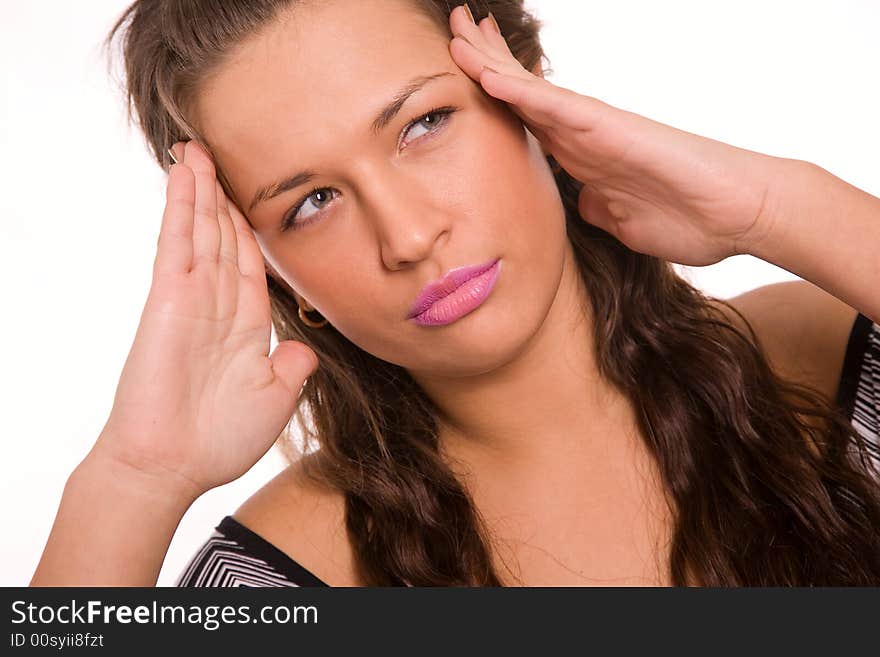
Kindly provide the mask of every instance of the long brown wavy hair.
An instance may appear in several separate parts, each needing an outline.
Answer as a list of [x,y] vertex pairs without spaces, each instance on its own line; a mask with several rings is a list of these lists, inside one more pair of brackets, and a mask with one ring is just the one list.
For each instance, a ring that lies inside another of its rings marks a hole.
[[[864,442],[843,413],[816,390],[776,376],[745,317],[748,337],[717,306],[724,301],[704,295],[678,275],[670,263],[636,252],[578,216],[580,184],[550,158],[566,215],[566,229],[591,306],[596,360],[601,374],[631,400],[637,412],[642,437],[656,461],[675,517],[667,573],[673,585],[880,585],[880,488],[872,472]],[[344,493],[346,525],[360,578],[369,585],[502,585],[492,561],[489,534],[466,489],[439,454],[436,408],[406,370],[366,353],[331,326],[311,328],[297,320],[298,306],[288,287],[267,272],[273,324],[279,340],[299,340],[315,350],[322,366],[306,382],[294,415],[308,450],[318,448],[308,475]],[[135,119],[157,161],[166,171],[170,164],[166,149],[179,140],[197,139],[209,149],[186,112],[203,79],[224,61],[231,49],[297,3],[291,0],[138,0],[127,8],[106,37],[107,48],[121,35],[128,117]],[[535,70],[545,57],[539,40],[540,22],[523,8],[523,0],[471,0],[470,7],[478,21],[492,11],[514,55],[527,70]],[[454,4],[443,0],[411,0],[413,8],[428,14],[451,39],[448,22]],[[301,457],[287,427],[278,440],[289,461]],[[235,199],[222,171],[216,172],[230,199]]]

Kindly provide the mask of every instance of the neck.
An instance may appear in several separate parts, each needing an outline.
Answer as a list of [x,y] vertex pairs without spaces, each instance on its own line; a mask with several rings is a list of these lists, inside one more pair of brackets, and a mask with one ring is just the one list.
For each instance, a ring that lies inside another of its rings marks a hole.
[[439,410],[439,436],[442,452],[453,460],[467,464],[468,469],[489,470],[502,477],[569,468],[583,476],[585,467],[602,470],[610,459],[620,459],[623,451],[632,449],[637,440],[636,422],[629,400],[600,376],[593,356],[592,318],[572,250],[568,248],[558,292],[544,321],[516,356],[503,365],[484,374],[465,378],[444,378],[413,374]]

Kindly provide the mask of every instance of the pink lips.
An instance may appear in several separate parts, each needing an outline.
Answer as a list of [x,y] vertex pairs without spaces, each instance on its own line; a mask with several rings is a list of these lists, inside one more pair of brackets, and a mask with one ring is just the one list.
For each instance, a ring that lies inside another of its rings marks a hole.
[[425,312],[436,302],[450,295],[469,281],[485,273],[496,265],[500,259],[496,258],[482,264],[455,268],[446,273],[441,279],[428,283],[419,294],[411,308],[407,318],[412,319]]

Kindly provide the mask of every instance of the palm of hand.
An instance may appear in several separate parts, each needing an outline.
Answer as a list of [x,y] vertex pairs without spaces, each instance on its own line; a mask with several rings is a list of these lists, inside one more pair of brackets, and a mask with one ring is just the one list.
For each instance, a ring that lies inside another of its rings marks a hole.
[[612,234],[631,249],[687,265],[708,265],[738,253],[745,253],[768,232],[772,218],[768,183],[777,167],[776,158],[741,149],[667,126],[553,84],[523,68],[488,18],[474,26],[464,11],[456,9],[449,19],[454,36],[449,49],[457,64],[489,94],[506,102],[565,171],[584,184],[578,204],[581,217]]
[[317,363],[310,349],[299,343],[282,342],[270,357],[271,314],[262,256],[250,227],[217,183],[209,156],[191,141],[186,148],[185,166],[172,171],[151,288],[133,345],[121,375],[111,415],[97,445],[99,451],[141,471],[171,480],[199,493],[242,476],[271,446],[291,417],[302,383]]

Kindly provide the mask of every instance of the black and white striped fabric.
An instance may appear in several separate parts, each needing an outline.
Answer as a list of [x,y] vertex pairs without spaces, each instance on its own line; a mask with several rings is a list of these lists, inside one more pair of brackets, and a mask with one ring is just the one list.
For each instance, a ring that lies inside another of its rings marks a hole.
[[[226,515],[178,578],[177,587],[269,587],[324,586],[328,585],[266,540],[231,517]],[[846,350],[837,402],[858,432],[864,437],[880,480],[880,326],[859,313],[853,325]]]
[[874,323],[867,317],[859,313],[852,328],[845,357],[838,397],[838,405],[850,419],[853,426],[865,439],[874,469],[880,479],[880,324]]
[[329,586],[273,545],[237,521],[231,516],[225,516],[179,577],[176,586],[181,587],[272,587]]

